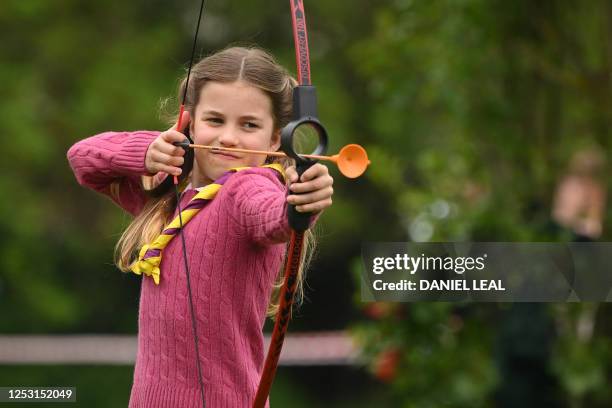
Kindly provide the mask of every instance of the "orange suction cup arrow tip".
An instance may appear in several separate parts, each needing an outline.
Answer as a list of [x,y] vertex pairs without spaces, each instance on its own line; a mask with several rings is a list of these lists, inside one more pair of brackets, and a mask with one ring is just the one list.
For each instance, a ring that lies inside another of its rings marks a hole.
[[340,171],[343,175],[349,178],[356,178],[362,175],[366,170],[370,162],[368,158],[366,150],[361,146],[357,144],[348,144],[342,148],[338,154],[333,156],[332,157],[337,164]]

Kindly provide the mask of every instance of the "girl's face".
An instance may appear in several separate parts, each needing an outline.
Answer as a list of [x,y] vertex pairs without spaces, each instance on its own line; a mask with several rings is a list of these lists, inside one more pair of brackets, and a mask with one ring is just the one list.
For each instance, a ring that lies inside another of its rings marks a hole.
[[[280,131],[275,131],[270,97],[260,89],[241,81],[225,83],[211,81],[201,89],[199,101],[190,124],[190,131],[195,144],[246,149],[276,151],[280,145]],[[200,187],[211,183],[229,169],[244,166],[260,166],[265,162],[266,156],[260,155],[230,152],[213,152],[203,149],[195,149],[195,159],[192,177],[192,187]]]

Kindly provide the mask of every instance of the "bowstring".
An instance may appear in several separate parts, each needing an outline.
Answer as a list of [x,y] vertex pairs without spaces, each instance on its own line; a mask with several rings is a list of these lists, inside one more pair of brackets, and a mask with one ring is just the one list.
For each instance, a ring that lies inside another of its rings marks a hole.
[[[178,188],[178,180],[175,175],[174,183],[179,219],[179,234],[181,237],[184,265],[186,277],[190,310],[194,340],[199,386],[202,403],[202,407],[205,408],[206,404],[205,405],[204,385],[199,350],[199,341],[191,285],[189,268],[187,256],[186,241],[183,232],[182,210],[180,204],[180,196]],[[177,126],[178,131],[181,127],[181,123],[186,99],[190,76],[194,60],[197,42],[205,1],[201,0],[200,8],[197,23],[188,70],[180,108]]]

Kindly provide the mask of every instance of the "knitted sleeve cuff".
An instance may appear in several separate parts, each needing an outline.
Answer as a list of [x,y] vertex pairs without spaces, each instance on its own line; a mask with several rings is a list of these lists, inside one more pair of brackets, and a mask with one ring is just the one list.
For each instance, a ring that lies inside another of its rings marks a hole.
[[141,175],[148,175],[144,163],[147,150],[152,141],[158,136],[159,132],[149,131],[139,131],[135,132],[107,132],[84,139],[74,144],[67,153],[67,158],[79,184],[110,197],[113,201],[132,214],[137,214],[146,202],[146,198],[141,187]]
[[111,168],[116,172],[120,174],[127,174],[150,175],[145,167],[145,158],[149,146],[157,136],[158,132],[152,132],[141,131],[131,133],[118,147],[117,153],[113,155],[111,162]]

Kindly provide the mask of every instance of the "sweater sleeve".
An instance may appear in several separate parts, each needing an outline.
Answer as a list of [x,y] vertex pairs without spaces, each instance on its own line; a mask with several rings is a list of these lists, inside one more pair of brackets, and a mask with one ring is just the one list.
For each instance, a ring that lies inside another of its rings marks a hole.
[[[141,185],[141,175],[149,175],[144,164],[146,152],[151,142],[158,136],[159,132],[151,131],[138,131],[134,132],[106,132],[82,140],[73,145],[67,152],[67,158],[79,184],[109,197],[122,208],[133,215],[137,215],[142,209],[147,199]],[[111,188],[114,184],[118,189]]]
[[238,234],[247,236],[256,243],[263,245],[268,245],[285,242],[289,239],[290,231],[286,215],[286,189],[273,169],[253,168],[244,170],[232,175],[222,188],[227,199],[227,208],[234,223]]
[[[287,188],[279,179],[278,175],[274,170],[263,168],[253,168],[236,173],[226,182],[221,191],[225,190],[224,194],[228,202],[227,207],[240,235],[245,235],[255,242],[261,245],[268,245],[286,242],[289,240],[291,231],[287,216]],[[318,215],[311,217],[311,226],[316,222]]]

